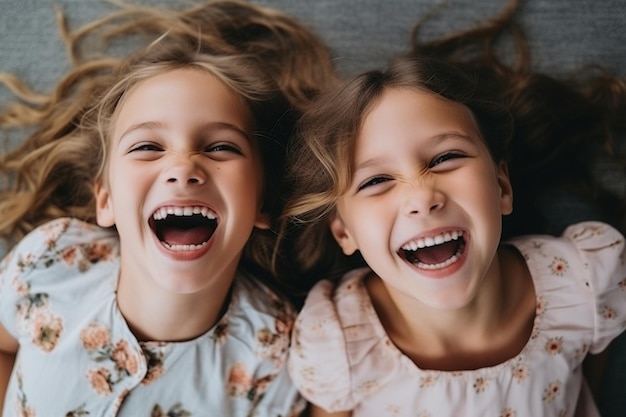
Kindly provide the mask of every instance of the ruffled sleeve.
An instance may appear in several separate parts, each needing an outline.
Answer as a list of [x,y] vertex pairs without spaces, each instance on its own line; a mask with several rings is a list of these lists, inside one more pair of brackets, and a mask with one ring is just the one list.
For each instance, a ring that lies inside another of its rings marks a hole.
[[294,382],[304,397],[314,404],[330,412],[355,409],[363,398],[373,393],[389,381],[399,365],[397,352],[391,349],[389,340],[375,314],[363,282],[363,277],[367,270],[355,270],[346,275],[336,288],[330,281],[321,281],[311,290],[295,324],[289,358],[289,369]]
[[46,262],[52,249],[56,247],[57,241],[70,225],[70,219],[59,219],[46,224],[35,229],[28,234],[13,248],[0,265],[0,322],[10,334],[17,338],[18,334],[17,325],[18,312],[22,310],[29,310],[29,306],[41,304],[46,301],[39,299],[38,294],[30,295],[30,283],[27,278],[30,273],[37,268],[42,262]]
[[354,404],[350,390],[350,373],[344,336],[336,309],[332,299],[333,283],[325,280],[320,282],[309,292],[305,304],[296,321],[292,335],[292,343],[288,360],[289,371],[292,379],[301,394],[311,402],[329,411],[335,411],[351,409]]
[[598,222],[584,222],[568,227],[562,235],[571,241],[580,253],[586,278],[586,283],[590,288],[595,298],[595,327],[593,341],[590,349],[590,353],[598,353],[604,350],[612,340],[620,334],[626,327],[626,259],[624,237],[614,228],[606,224]]
[[85,271],[98,261],[116,257],[118,248],[116,233],[75,219],[59,218],[46,223],[34,229],[21,240],[4,259],[0,265],[0,321],[7,331],[17,339],[20,335],[20,330],[24,331],[22,324],[36,310],[45,309],[48,301],[47,294],[39,292],[40,287],[56,281],[67,281],[68,270]]

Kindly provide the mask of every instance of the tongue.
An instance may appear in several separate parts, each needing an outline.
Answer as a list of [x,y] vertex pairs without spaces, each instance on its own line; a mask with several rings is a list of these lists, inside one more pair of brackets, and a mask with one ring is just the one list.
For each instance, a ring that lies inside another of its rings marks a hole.
[[447,260],[457,253],[459,242],[453,240],[436,246],[418,249],[415,254],[416,258],[421,262],[425,264],[438,264],[443,262]]
[[207,241],[210,237],[212,232],[212,228],[206,227],[184,228],[166,227],[161,232],[161,239],[171,245],[197,245]]

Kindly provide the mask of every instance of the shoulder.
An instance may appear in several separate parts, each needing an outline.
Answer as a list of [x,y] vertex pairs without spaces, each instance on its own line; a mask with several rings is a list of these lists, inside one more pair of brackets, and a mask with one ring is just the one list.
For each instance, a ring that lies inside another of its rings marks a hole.
[[595,321],[595,329],[593,343],[590,348],[591,353],[598,353],[605,349],[609,343],[626,329],[626,256],[624,236],[617,230],[609,225],[597,222],[586,222],[569,227],[563,234],[564,238],[569,239],[576,248],[581,257],[585,283],[589,288],[592,296]]
[[41,225],[30,232],[14,247],[4,259],[0,268],[0,274],[9,269],[13,269],[15,273],[25,273],[32,270],[52,268],[57,264],[61,264],[67,267],[76,267],[83,270],[88,264],[101,260],[111,260],[118,254],[118,242],[116,233],[76,219],[66,218],[59,218]]
[[296,314],[294,309],[287,298],[275,292],[246,272],[240,270],[237,274],[231,292],[230,300],[227,311],[214,329],[215,337],[227,342],[223,345],[229,356],[246,357],[258,364],[268,359],[280,365],[275,367],[276,371],[286,359],[292,329]]
[[589,221],[575,224],[565,229],[561,236],[534,235],[515,238],[509,242],[518,248],[529,263],[541,262],[542,259],[551,265],[552,273],[556,275],[564,275],[570,272],[584,272],[584,275],[597,283],[604,281],[613,276],[615,271],[623,269],[626,260],[623,235],[613,227],[605,223]]
[[[80,304],[66,302],[70,300],[96,300],[104,298],[103,292],[96,290],[99,285],[112,287],[106,277],[113,277],[111,273],[116,266],[118,244],[115,232],[105,230],[93,225],[69,218],[61,218],[41,225],[24,237],[12,250],[0,266],[0,321],[10,333],[16,335],[18,331],[37,334],[41,329],[37,326],[42,324],[36,321],[42,318],[55,328],[62,329],[62,320],[78,315],[79,305],[94,308],[89,302]],[[35,343],[43,342],[41,337],[28,338]]]
[[624,236],[615,228],[607,224],[599,222],[583,222],[571,226],[566,229],[563,234],[563,238],[569,240],[585,258],[598,256],[602,257],[604,261],[613,260],[612,264],[619,262],[623,263],[624,259]]
[[357,389],[364,383],[375,380],[381,387],[398,365],[398,359],[389,348],[389,341],[375,313],[363,281],[370,270],[358,269],[349,273],[337,284],[324,280],[315,285],[309,294],[295,324],[289,358],[289,371],[297,387],[308,400],[330,411],[337,411],[350,409],[360,402],[364,391]]
[[563,238],[569,240],[581,258],[589,284],[595,292],[600,292],[613,289],[618,283],[624,291],[624,284],[626,280],[626,257],[624,236],[610,225],[598,222],[585,222],[568,227],[563,234]]
[[[62,282],[64,286],[64,293],[68,291],[67,285],[71,282],[80,281],[82,285],[89,285],[83,277],[89,272],[97,282],[100,274],[92,274],[92,271],[110,272],[111,268],[119,257],[119,247],[116,233],[78,220],[67,218],[60,218],[41,225],[28,234],[9,252],[0,265],[0,310],[7,312],[10,305],[26,295],[52,291],[52,286]],[[81,279],[72,280],[77,277]]]
[[[598,222],[582,222],[568,227],[559,237],[543,236],[529,236],[517,238],[511,241],[522,253],[532,274],[537,296],[537,313],[541,322],[561,323],[560,330],[565,331],[568,326],[579,329],[577,334],[582,335],[582,330],[587,328],[590,350],[595,353],[601,351],[615,337],[624,330],[626,323],[626,259],[623,235],[610,225]],[[556,320],[541,320],[549,316]]]

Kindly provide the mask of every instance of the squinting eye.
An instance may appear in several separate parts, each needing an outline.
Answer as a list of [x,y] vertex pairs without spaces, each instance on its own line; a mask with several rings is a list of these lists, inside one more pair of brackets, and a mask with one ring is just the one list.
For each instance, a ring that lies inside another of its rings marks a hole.
[[144,151],[155,151],[157,152],[162,151],[162,148],[154,144],[148,143],[143,143],[135,146],[136,147],[131,148],[129,152]]
[[206,148],[205,152],[231,152],[239,154],[242,154],[241,150],[237,147],[233,145],[226,143],[219,143],[221,144],[212,145]]
[[447,161],[455,159],[463,158],[466,156],[465,155],[458,153],[452,152],[448,152],[450,153],[445,153],[437,156],[429,163],[428,168],[432,168],[438,165]]
[[374,177],[369,179],[360,185],[358,186],[357,191],[363,190],[363,189],[383,183],[391,180],[390,178],[384,177]]

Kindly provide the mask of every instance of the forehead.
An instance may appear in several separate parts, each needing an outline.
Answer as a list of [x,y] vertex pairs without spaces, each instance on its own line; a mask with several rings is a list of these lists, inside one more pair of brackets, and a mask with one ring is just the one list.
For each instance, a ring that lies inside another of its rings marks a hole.
[[177,68],[154,75],[140,82],[127,91],[117,107],[114,122],[114,138],[118,135],[120,129],[132,124],[150,122],[166,122],[199,121],[231,124],[247,132],[251,132],[253,128],[253,116],[245,100],[235,91],[226,85],[207,70],[199,68]]
[[426,90],[415,88],[404,88],[396,87],[385,89],[375,102],[371,105],[369,110],[362,119],[361,130],[377,124],[403,120],[407,121],[414,120],[415,124],[432,125],[442,124],[460,126],[466,128],[477,128],[477,124],[470,110],[464,104],[453,101]]
[[477,138],[481,138],[478,126],[472,113],[465,105],[446,99],[428,91],[415,88],[390,88],[385,90],[373,104],[363,118],[356,139],[355,145],[357,149],[368,143],[376,143],[384,147],[386,142],[399,137],[418,138],[436,137],[446,132],[455,132]]

